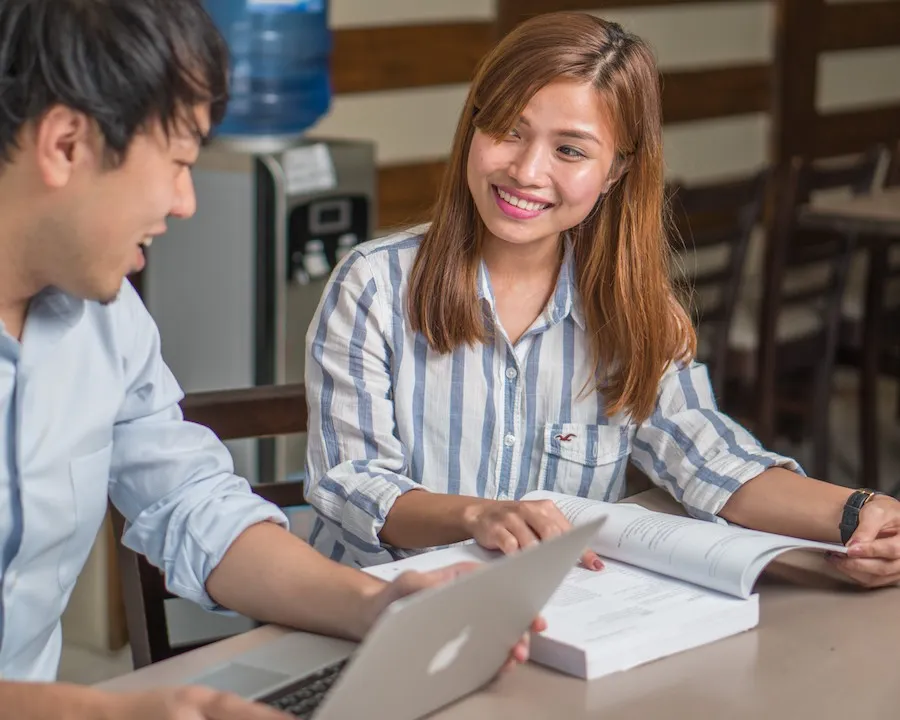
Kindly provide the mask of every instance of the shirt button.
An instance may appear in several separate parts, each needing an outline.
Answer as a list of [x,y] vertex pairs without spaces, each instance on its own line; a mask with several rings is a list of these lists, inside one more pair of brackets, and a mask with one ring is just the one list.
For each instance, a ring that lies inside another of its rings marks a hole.
[[508,367],[505,373],[506,377],[510,380],[515,380],[518,375],[518,371],[513,367]]
[[512,447],[516,441],[516,437],[512,434],[507,434],[504,438],[504,444],[508,447]]

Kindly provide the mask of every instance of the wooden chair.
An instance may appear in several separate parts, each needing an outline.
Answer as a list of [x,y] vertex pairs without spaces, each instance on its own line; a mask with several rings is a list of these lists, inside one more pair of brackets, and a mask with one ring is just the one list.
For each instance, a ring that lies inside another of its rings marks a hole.
[[[301,384],[226,391],[207,392],[188,395],[181,404],[185,419],[211,428],[221,440],[269,437],[305,432],[307,428],[307,410],[305,390]],[[173,646],[170,640],[165,608],[166,601],[176,597],[166,589],[163,573],[141,556],[117,542],[118,565],[121,578],[127,626],[135,669],[188,651],[211,641]],[[282,508],[305,505],[302,482],[267,482],[253,486],[254,492]],[[121,539],[124,528],[124,518],[113,508],[111,512],[117,541]]]
[[871,191],[881,155],[881,148],[874,148],[860,157],[821,165],[799,158],[793,160],[776,188],[773,221],[766,248],[759,332],[757,433],[764,445],[773,443],[780,418],[790,421],[787,427],[809,436],[812,441],[811,471],[816,477],[827,478],[829,454],[829,411],[832,375],[835,364],[842,306],[855,240],[840,233],[804,231],[797,226],[798,209],[809,201],[814,192],[844,189],[859,195]]
[[730,376],[743,376],[747,371],[746,367],[734,372],[741,359],[733,350],[733,333],[747,255],[753,232],[761,221],[769,172],[764,170],[751,176],[709,186],[705,185],[688,186],[676,183],[671,187],[670,206],[677,236],[673,238],[681,276],[675,281],[693,295],[694,320],[698,328],[698,358],[709,366],[713,389],[720,405],[727,410],[738,410],[743,403],[734,402],[735,386],[725,390]]
[[886,186],[891,187],[900,185],[900,139],[894,143],[892,150],[886,175],[885,182]]
[[[900,378],[900,300],[898,300],[897,305],[890,314],[889,325],[893,332],[889,338],[889,346],[892,352],[892,360],[896,360],[896,368],[895,377]],[[900,140],[896,140],[893,147],[885,180],[886,186],[891,187],[900,186]],[[900,286],[900,253],[895,245],[896,256],[891,264],[891,275],[890,282]],[[898,383],[897,405],[896,416],[900,422],[900,383]],[[900,491],[900,480],[896,488]],[[900,493],[894,492],[895,497]]]

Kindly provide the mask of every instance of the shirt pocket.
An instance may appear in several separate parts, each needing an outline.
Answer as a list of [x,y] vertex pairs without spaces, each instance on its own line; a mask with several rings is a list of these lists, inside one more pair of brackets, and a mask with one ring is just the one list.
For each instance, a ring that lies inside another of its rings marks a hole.
[[94,544],[107,511],[109,482],[113,444],[111,443],[104,447],[70,461],[70,476],[74,506],[71,511],[75,521],[73,532],[65,542],[59,565],[59,581],[61,589],[66,592],[72,588],[86,561]]
[[632,433],[629,425],[606,425],[561,423],[544,425],[543,452],[539,483],[541,489],[596,499],[617,500],[620,486],[624,483],[626,468],[632,445]]

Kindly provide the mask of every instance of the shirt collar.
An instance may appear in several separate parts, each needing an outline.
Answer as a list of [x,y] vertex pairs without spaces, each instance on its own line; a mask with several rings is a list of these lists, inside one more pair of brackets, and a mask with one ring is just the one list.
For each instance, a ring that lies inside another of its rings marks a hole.
[[[577,291],[573,244],[570,237],[566,235],[564,255],[554,292],[544,310],[544,315],[549,326],[557,324],[570,314],[581,331],[585,327],[580,298]],[[495,298],[490,279],[490,275],[485,262],[481,259],[477,281],[478,298],[487,302],[491,312],[495,312]]]
[[25,366],[37,361],[78,323],[85,311],[85,301],[74,297],[56,288],[49,287],[39,293],[31,302],[25,324],[22,347],[22,360]]

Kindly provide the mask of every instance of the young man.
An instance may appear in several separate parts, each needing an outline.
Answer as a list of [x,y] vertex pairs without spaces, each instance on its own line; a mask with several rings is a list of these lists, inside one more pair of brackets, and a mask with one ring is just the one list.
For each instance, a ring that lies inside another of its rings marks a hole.
[[[384,608],[403,595],[450,579],[463,568],[427,575],[409,575],[389,585],[324,558],[286,530],[283,513],[252,494],[246,481],[236,476],[227,450],[207,429],[183,422],[178,404],[183,394],[161,358],[158,330],[125,276],[144,267],[143,247],[165,231],[168,216],[187,218],[196,210],[190,171],[203,139],[224,114],[227,50],[199,0],[3,0],[0,8],[0,454],[0,715],[20,720],[44,718],[269,718],[272,711],[211,691],[196,689],[111,697],[88,689],[45,683],[55,678],[61,646],[60,618],[103,519],[109,496],[129,521],[123,541],[164,570],[171,590],[208,608],[225,607],[258,619],[329,634],[361,638]],[[527,652],[523,643],[512,652],[520,662]]]

